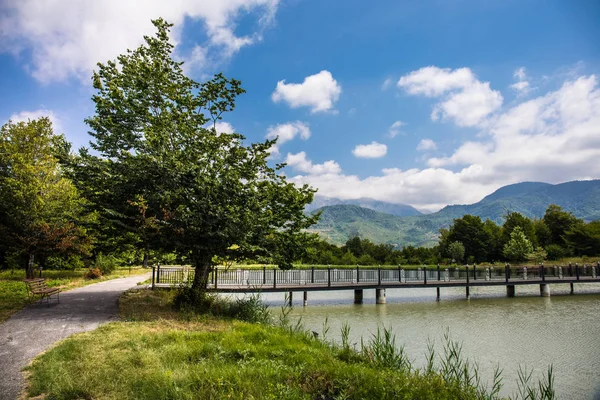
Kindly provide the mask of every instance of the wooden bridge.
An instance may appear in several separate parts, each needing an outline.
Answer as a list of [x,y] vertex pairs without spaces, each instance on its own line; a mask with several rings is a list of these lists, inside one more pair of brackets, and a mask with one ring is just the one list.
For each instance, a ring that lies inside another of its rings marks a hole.
[[[415,269],[405,269],[400,266],[396,267],[317,268],[284,270],[275,268],[249,269],[230,269],[215,268],[210,274],[208,290],[214,292],[234,293],[271,292],[289,292],[288,300],[291,304],[293,292],[303,292],[305,306],[309,291],[354,290],[354,303],[359,304],[363,302],[363,289],[376,289],[376,304],[385,304],[385,288],[436,288],[437,300],[440,300],[440,287],[465,287],[466,298],[470,298],[470,287],[479,286],[506,286],[507,297],[514,297],[516,285],[540,285],[540,296],[550,296],[550,283],[570,284],[571,294],[574,294],[574,283],[600,283],[600,262],[590,265],[569,264],[562,266],[515,267],[507,264],[503,267],[487,267],[467,266],[447,268],[426,266]],[[194,270],[188,267],[158,267],[153,267],[152,280],[152,287],[169,287],[193,282]]]

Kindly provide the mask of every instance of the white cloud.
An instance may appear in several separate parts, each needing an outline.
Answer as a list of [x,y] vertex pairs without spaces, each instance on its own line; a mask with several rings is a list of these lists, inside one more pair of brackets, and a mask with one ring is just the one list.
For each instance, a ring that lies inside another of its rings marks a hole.
[[457,125],[469,127],[482,125],[488,116],[502,107],[503,98],[500,92],[491,89],[489,82],[480,82],[468,67],[452,70],[448,68],[443,69],[433,66],[428,66],[420,69],[400,78],[397,85],[413,95],[421,95],[438,98],[443,96],[443,100],[436,104],[431,115],[432,120],[447,119],[453,120]]
[[312,176],[337,175],[341,173],[341,168],[335,161],[331,160],[325,162],[321,164],[313,164],[312,161],[308,160],[304,151],[296,154],[288,153],[285,162],[289,166],[295,170],[301,172],[306,173]]
[[235,130],[231,124],[227,122],[221,121],[217,121],[214,125],[216,132],[220,134],[220,133],[224,133],[231,134],[235,132]]
[[[600,86],[596,75],[578,77],[564,83],[560,89],[518,104],[490,121],[482,135],[461,145],[448,157],[428,159],[428,168],[402,170],[395,168],[383,169],[380,175],[363,177],[343,173],[340,168],[338,173],[313,174],[311,168],[303,168],[304,173],[290,178],[296,184],[309,184],[319,189],[320,195],[345,199],[368,197],[383,201],[410,204],[420,209],[434,211],[448,204],[463,204],[475,202],[502,186],[525,181],[540,181],[554,183],[600,177]],[[302,159],[306,161],[306,155],[302,153]]]
[[48,117],[52,123],[54,133],[58,134],[62,133],[63,126],[60,120],[57,116],[52,110],[44,109],[37,109],[39,110],[27,111],[22,111],[18,113],[13,114],[8,118],[14,123],[21,122],[25,122],[43,117]]
[[520,67],[514,71],[513,76],[515,79],[517,81],[509,86],[520,95],[525,95],[532,90],[532,89],[528,80],[528,77],[526,73],[525,67]]
[[401,132],[400,128],[405,125],[407,124],[401,121],[396,121],[389,127],[388,132],[388,137],[393,138],[400,134]]
[[310,107],[312,113],[328,111],[332,111],[334,104],[339,98],[341,91],[341,87],[329,71],[323,70],[316,74],[306,77],[302,84],[294,83],[286,84],[284,80],[278,81],[276,88],[271,97],[274,102],[285,101],[291,108],[296,108],[305,106]]
[[296,121],[269,127],[265,138],[273,140],[272,139],[278,138],[277,142],[270,150],[272,155],[276,156],[279,155],[280,147],[285,143],[292,140],[297,136],[304,140],[307,140],[311,134],[308,124],[300,121]]
[[372,143],[365,145],[358,145],[354,148],[352,152],[356,157],[363,158],[379,158],[384,156],[387,152],[387,147],[385,144],[381,144],[377,142],[373,141]]
[[[31,74],[41,82],[61,81],[73,76],[88,81],[97,62],[105,62],[124,52],[129,48],[135,48],[143,42],[143,35],[152,34],[155,30],[150,21],[161,16],[174,25],[172,41],[177,44],[184,23],[187,19],[203,22],[207,41],[193,48],[191,54],[184,58],[201,65],[209,58],[206,51],[210,50],[215,59],[226,59],[245,46],[252,44],[261,39],[261,31],[272,20],[277,8],[278,0],[175,0],[171,1],[155,0],[113,0],[91,1],[69,0],[5,0],[0,6],[0,51],[16,53],[31,51]],[[248,36],[236,36],[236,23],[240,15],[256,12],[258,21],[258,30]]]
[[393,80],[391,78],[386,78],[382,84],[381,89],[384,91],[388,89],[392,86],[393,82]]
[[416,149],[420,151],[433,150],[437,149],[437,145],[434,140],[428,139],[422,139],[419,143]]

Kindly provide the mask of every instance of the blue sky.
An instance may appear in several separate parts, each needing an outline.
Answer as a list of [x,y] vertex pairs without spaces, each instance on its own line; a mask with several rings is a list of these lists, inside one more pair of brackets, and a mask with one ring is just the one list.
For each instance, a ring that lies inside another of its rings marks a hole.
[[199,81],[219,71],[242,81],[247,93],[240,98],[236,111],[225,117],[220,129],[241,132],[252,142],[279,135],[280,143],[271,155],[274,162],[288,161],[285,173],[292,181],[317,186],[320,195],[344,198],[368,197],[434,211],[447,204],[475,202],[501,186],[522,181],[564,182],[569,180],[600,178],[600,4],[597,0],[547,1],[520,0],[328,1],[293,0],[149,1],[105,0],[101,2],[26,0],[5,0],[0,3],[0,121],[19,120],[48,114],[77,149],[89,141],[83,119],[92,114],[90,75],[96,62],[104,62],[141,43],[143,35],[154,32],[149,20],[161,16],[175,24],[176,57],[185,61],[188,74]]

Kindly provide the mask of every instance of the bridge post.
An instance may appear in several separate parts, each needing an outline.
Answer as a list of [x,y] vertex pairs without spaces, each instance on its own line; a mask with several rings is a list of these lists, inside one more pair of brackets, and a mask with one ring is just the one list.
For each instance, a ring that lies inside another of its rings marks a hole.
[[263,284],[266,284],[266,265],[263,265]]
[[311,268],[311,283],[314,283],[314,276],[315,268],[314,263]]
[[160,263],[158,263],[157,266],[157,271],[156,282],[159,283],[160,283]]
[[507,293],[507,297],[515,297],[515,285],[507,285],[506,288]]
[[381,269],[379,265],[377,270],[378,272],[378,285],[381,285]]
[[572,281],[570,284],[570,294],[573,295],[574,293],[574,284]]
[[398,271],[399,281],[401,284],[402,280],[402,273],[401,266],[402,265],[398,264]]
[[359,266],[357,263],[356,268],[356,282],[359,283],[360,281],[360,277]]
[[276,288],[276,269],[274,266],[273,271],[273,288]]
[[363,289],[355,289],[354,292],[354,304],[362,304],[363,302]]
[[543,297],[550,297],[550,288],[549,284],[540,284],[540,295]]
[[303,294],[303,306],[305,307],[307,306],[308,298],[308,294],[307,296],[308,292],[306,291],[304,291]]
[[155,287],[155,268],[156,267],[152,266],[152,289],[156,288]]
[[559,279],[563,279],[563,275],[562,266],[559,266],[558,269],[558,273]]
[[572,266],[570,262],[568,266],[569,276],[572,277]]
[[467,263],[466,268],[466,284],[465,288],[466,294],[466,299],[470,299],[470,295],[469,278],[469,267]]
[[545,268],[543,262],[542,262],[540,266],[540,272],[542,281],[545,281]]
[[289,307],[292,307],[293,305],[293,293],[291,290],[288,294],[287,298]]
[[215,266],[213,269],[214,279],[214,288],[217,289],[218,287],[218,267]]
[[436,280],[440,281],[441,279],[441,274],[440,265],[438,262],[437,267],[437,277],[438,279]]
[[376,291],[376,304],[385,304],[386,302],[386,296],[385,289],[381,288],[377,288]]
[[578,263],[575,264],[576,279],[579,280],[580,280],[580,276]]
[[466,270],[466,281],[468,287],[469,284],[469,268],[468,264],[465,266]]
[[475,281],[477,279],[476,272],[476,265],[474,262],[473,267],[473,280]]
[[331,269],[329,264],[328,266],[328,270],[327,268],[328,274],[328,287],[331,287]]
[[439,303],[440,299],[440,288],[438,285],[436,288],[436,301],[438,301]]
[[423,267],[424,277],[424,283],[426,286],[427,282],[427,267],[424,263]]

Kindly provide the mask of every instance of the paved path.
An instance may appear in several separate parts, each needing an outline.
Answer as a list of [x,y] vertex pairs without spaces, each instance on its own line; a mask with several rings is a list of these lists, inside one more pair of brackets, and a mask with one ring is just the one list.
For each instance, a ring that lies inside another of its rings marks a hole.
[[134,286],[139,282],[148,279],[148,274],[131,277],[115,279],[60,293],[60,304],[57,304],[56,299],[52,298],[48,307],[45,303],[32,305],[18,312],[0,326],[0,400],[13,400],[17,398],[21,390],[23,382],[21,370],[37,355],[51,347],[55,343],[75,333],[93,330],[101,324],[116,320],[118,316],[118,299],[122,292]]

